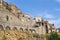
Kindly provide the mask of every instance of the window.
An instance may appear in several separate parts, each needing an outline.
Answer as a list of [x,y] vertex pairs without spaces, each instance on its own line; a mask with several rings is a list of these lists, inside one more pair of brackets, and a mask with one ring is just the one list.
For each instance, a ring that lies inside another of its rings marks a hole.
[[6,30],[10,30],[12,29],[8,26],[7,25]]
[[17,28],[15,27],[13,27],[13,30],[17,30]]
[[33,29],[29,29],[30,32],[34,33],[37,32]]
[[24,15],[23,16],[24,18]]
[[32,29],[29,29],[30,32],[32,32]]
[[23,28],[20,28],[21,31],[23,31]]
[[7,15],[6,18],[8,22],[9,17]]
[[32,31],[33,33],[37,33],[36,32],[33,28]]
[[35,25],[32,27],[39,27],[39,25]]
[[41,22],[37,22],[35,23],[40,25],[38,26],[41,26]]
[[44,26],[44,23],[42,23],[42,26]]

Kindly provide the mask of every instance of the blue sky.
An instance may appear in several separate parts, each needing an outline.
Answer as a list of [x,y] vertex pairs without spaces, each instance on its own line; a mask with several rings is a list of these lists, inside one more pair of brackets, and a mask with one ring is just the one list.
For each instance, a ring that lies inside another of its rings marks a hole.
[[20,9],[21,9],[24,14],[30,14],[32,18],[37,17],[41,17],[45,20],[48,20],[50,24],[51,23],[54,23],[56,28],[60,27],[60,0],[4,0],[10,4],[14,4],[15,5]]

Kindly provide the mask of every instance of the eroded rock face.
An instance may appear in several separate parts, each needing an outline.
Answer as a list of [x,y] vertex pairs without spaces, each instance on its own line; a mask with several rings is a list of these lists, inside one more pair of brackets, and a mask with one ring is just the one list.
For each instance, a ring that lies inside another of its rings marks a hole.
[[[42,18],[37,17],[33,20],[31,19],[31,16],[29,14],[24,14],[21,12],[21,10],[18,9],[15,5],[9,4],[7,2],[2,1],[2,4],[0,8],[0,34],[1,36],[0,36],[0,40],[5,40],[6,39],[6,40],[20,40],[21,39],[21,40],[28,40],[29,37],[29,40],[34,40],[32,39],[33,38],[32,35],[31,35],[32,33],[38,33],[38,34],[41,34],[41,33],[46,34],[46,29],[49,30],[50,28],[49,27],[50,27],[50,25],[48,25],[49,23],[47,22],[47,24],[46,23],[44,23],[44,20]],[[26,31],[29,31],[29,36]],[[21,30],[22,32],[20,32]],[[47,27],[46,26],[47,25]],[[42,30],[44,30],[42,31]],[[0,1],[1,2],[1,1]],[[46,24],[46,25],[45,24]],[[49,27],[48,26],[49,26]],[[49,29],[48,29],[49,28]],[[50,30],[51,31],[51,30]]]
[[9,7],[10,8],[11,8],[12,13],[21,13],[21,9],[20,11],[15,5],[10,4]]
[[5,5],[6,9],[8,7],[8,3],[3,1],[2,3],[4,7]]
[[[8,4],[8,3],[3,1],[2,3],[3,3],[2,8],[0,8],[0,24],[1,26],[0,26],[0,30],[6,30],[7,31],[7,30],[21,30],[22,29],[23,30],[27,29],[27,27],[32,27],[31,23],[32,24],[32,21],[29,18],[30,18],[30,15],[24,15],[24,14],[22,14],[22,12],[15,5]],[[12,40],[12,39],[11,39],[8,37],[9,39]],[[13,32],[13,31],[10,31]],[[30,31],[31,32],[31,31]],[[9,35],[10,35],[10,34]],[[11,34],[12,35],[12,34]],[[14,35],[14,34],[13,34]],[[13,40],[14,40],[14,39]]]
[[18,17],[21,15],[19,14],[23,14],[21,13],[23,12],[14,5],[6,3],[8,2],[3,1],[1,2],[1,0],[0,0],[0,4],[1,4],[0,7],[4,9],[6,9]]

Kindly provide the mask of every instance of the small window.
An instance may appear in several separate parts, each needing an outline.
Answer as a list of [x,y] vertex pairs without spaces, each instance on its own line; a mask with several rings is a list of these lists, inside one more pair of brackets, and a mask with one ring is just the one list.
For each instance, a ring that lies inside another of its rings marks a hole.
[[23,31],[23,28],[20,28],[21,31]]
[[40,27],[42,23],[41,22],[36,22],[36,24],[39,24]]
[[7,15],[6,18],[8,22],[9,17]]
[[44,26],[44,23],[42,23],[42,26]]
[[8,26],[7,25],[6,30],[10,30],[12,29]]
[[39,25],[34,25],[34,27],[39,27]]
[[17,28],[15,27],[13,27],[13,30],[17,30]]
[[24,18],[24,15],[23,16]]
[[24,29],[27,31],[28,31],[28,29]]
[[32,32],[32,29],[29,29],[30,32]]

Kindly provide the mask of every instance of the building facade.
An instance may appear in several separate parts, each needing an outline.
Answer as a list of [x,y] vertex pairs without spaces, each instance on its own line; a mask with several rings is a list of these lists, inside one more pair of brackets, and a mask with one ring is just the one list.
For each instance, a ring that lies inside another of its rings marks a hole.
[[[2,1],[2,8],[0,8],[0,30],[28,30],[29,32],[32,32],[32,33],[38,33],[38,34],[46,34],[46,33],[49,33],[55,30],[53,30],[55,28],[53,24],[48,23],[48,21],[44,21],[42,18],[38,17],[35,18],[32,21],[31,16],[29,14],[24,14],[21,12],[21,10],[19,10],[15,5],[9,4],[7,2]],[[1,1],[0,1],[1,2]],[[0,3],[1,4],[1,3]],[[2,10],[1,10],[2,9]]]

